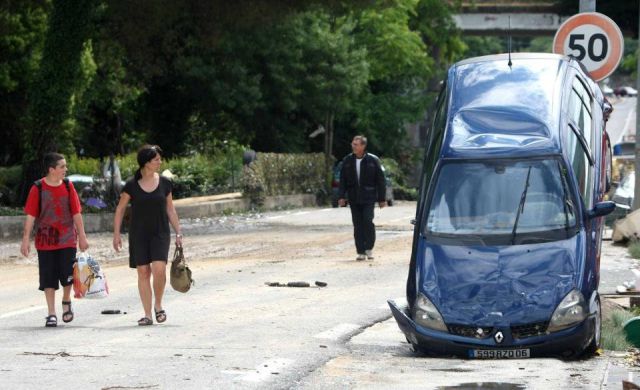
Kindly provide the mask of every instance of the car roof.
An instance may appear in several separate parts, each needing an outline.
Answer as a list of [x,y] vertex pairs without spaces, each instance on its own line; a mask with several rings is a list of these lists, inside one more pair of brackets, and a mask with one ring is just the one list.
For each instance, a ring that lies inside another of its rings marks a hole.
[[542,53],[518,53],[510,56],[506,54],[477,57],[458,62],[449,69],[448,85],[449,93],[449,108],[445,138],[441,155],[446,158],[507,157],[561,153],[560,136],[560,108],[564,80],[570,62],[576,61],[564,56]]

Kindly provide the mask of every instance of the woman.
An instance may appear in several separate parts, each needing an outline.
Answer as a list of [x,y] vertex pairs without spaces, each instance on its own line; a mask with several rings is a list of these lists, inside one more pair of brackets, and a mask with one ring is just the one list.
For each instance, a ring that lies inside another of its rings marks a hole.
[[[162,299],[166,282],[166,267],[168,259],[171,235],[169,227],[169,222],[176,233],[176,246],[182,246],[182,240],[178,217],[172,199],[172,184],[170,180],[158,174],[161,163],[161,150],[159,146],[143,145],[138,152],[137,159],[139,167],[133,178],[127,181],[122,191],[119,203],[115,211],[113,246],[117,252],[122,248],[120,229],[127,204],[131,201],[131,222],[129,232],[129,242],[130,268],[137,268],[139,293],[145,315],[138,322],[139,326],[153,325],[151,314],[153,294],[155,318],[158,323],[166,322],[167,315],[162,306]],[[153,276],[153,290],[151,284],[151,276]]]

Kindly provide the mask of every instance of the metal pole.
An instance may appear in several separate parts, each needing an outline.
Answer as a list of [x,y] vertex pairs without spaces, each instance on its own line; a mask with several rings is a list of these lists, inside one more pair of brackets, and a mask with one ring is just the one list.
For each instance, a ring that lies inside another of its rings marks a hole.
[[587,12],[595,12],[596,10],[596,0],[580,0],[579,7],[579,11],[580,13]]
[[[640,99],[636,98],[636,113],[635,154],[635,163],[634,163],[636,175],[635,176],[635,184],[634,193],[633,210],[637,210],[640,206],[640,115],[637,114],[640,110],[639,103],[640,105]],[[637,64],[636,75],[636,89],[640,87],[640,50],[637,50],[636,53]],[[640,9],[638,17],[640,22]],[[639,25],[639,37],[640,35],[640,23]]]

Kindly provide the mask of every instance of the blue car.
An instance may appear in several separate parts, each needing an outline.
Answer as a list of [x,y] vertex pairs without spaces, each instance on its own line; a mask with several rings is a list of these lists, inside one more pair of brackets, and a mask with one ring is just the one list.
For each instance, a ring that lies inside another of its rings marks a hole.
[[598,293],[600,250],[604,216],[613,211],[615,204],[603,200],[609,178],[610,153],[605,123],[612,109],[597,85],[575,59],[558,55],[525,53],[479,57],[459,62],[451,67],[437,102],[436,114],[429,130],[416,215],[405,303],[388,301],[395,319],[415,351],[428,354],[454,355],[472,358],[525,358],[539,356],[576,357],[597,350],[600,341],[601,307]]

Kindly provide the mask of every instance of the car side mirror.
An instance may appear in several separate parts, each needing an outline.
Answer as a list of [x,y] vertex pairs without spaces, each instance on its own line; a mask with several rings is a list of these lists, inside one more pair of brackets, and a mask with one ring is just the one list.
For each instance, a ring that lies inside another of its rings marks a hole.
[[592,210],[589,211],[589,218],[594,218],[608,215],[615,210],[616,204],[611,201],[600,202],[595,204]]
[[605,100],[603,106],[603,115],[605,122],[609,120],[610,116],[614,109],[613,108],[613,107],[608,100]]

